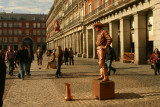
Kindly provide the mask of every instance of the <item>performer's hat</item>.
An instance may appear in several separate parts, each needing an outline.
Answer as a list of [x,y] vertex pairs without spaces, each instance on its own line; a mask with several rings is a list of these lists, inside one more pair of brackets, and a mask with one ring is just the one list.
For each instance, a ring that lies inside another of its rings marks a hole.
[[94,27],[103,27],[103,24],[101,23],[98,23],[94,24]]

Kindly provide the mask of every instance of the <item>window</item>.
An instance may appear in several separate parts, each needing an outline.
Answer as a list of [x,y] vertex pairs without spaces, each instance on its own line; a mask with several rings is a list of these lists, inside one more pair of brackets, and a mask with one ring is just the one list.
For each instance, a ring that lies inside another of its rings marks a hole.
[[15,22],[14,25],[14,27],[18,27],[18,23]]
[[2,37],[0,37],[0,43],[2,43]]
[[9,30],[9,35],[12,35],[12,30]]
[[3,30],[3,34],[6,35],[7,35],[7,30],[5,30],[7,29]]
[[4,27],[7,27],[7,23],[5,21],[3,24]]
[[33,23],[33,28],[36,28],[36,23]]
[[18,42],[18,38],[16,37],[14,37],[14,42]]
[[36,30],[33,30],[33,35],[36,35]]
[[26,30],[26,35],[29,35],[29,30]]
[[41,43],[41,38],[39,36],[37,39],[38,44],[40,41]]
[[46,35],[46,31],[44,30],[42,30],[42,35]]
[[41,30],[37,30],[37,34],[40,35],[41,35]]
[[0,27],[2,27],[2,23],[0,21]]
[[95,0],[95,8],[96,10],[99,6],[99,0]]
[[9,23],[9,27],[13,27],[13,24],[11,23]]
[[46,24],[44,23],[42,23],[42,28],[46,28]]
[[40,23],[37,23],[37,28],[40,28]]
[[4,43],[7,43],[7,37],[4,37],[3,40]]
[[18,26],[21,27],[22,27],[22,23],[18,23]]
[[2,35],[2,30],[0,28],[0,35]]
[[12,43],[12,37],[9,37],[9,43]]
[[46,40],[44,36],[42,39],[42,42],[46,42]]
[[91,13],[92,11],[92,6],[91,2],[88,6],[88,13]]
[[18,34],[21,35],[22,35],[22,30],[18,30]]
[[14,30],[14,35],[17,35],[18,34],[17,30]]
[[29,23],[26,23],[26,28],[29,28]]

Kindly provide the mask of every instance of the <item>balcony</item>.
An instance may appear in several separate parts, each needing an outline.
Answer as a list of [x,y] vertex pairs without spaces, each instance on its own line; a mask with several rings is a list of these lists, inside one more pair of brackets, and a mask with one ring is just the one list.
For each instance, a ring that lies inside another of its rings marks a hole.
[[69,12],[78,4],[79,0],[75,0],[72,4],[68,6],[67,10],[64,11],[64,15],[65,15]]
[[116,0],[111,0],[111,3],[110,4],[107,2],[97,8],[85,16],[84,15],[84,19],[86,19],[90,17],[94,18],[102,14],[107,12],[120,6],[130,1],[136,1],[134,0],[123,0],[122,2],[117,0],[115,1]]

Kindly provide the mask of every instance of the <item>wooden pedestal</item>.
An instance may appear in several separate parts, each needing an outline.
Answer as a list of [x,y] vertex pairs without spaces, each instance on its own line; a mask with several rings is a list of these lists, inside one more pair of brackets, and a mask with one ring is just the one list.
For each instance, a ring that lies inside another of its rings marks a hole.
[[92,91],[94,96],[96,96],[96,98],[100,99],[98,100],[112,99],[115,97],[115,85],[113,81],[109,81],[103,82],[100,80],[95,80],[95,78],[92,82]]

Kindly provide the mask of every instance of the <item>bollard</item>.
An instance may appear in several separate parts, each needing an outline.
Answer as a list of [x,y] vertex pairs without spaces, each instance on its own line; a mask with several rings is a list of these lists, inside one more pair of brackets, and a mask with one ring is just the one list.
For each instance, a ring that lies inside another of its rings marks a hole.
[[68,101],[72,101],[73,97],[72,99],[71,93],[71,89],[70,84],[66,83],[65,82],[66,91],[66,95],[65,100]]

